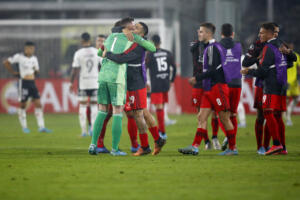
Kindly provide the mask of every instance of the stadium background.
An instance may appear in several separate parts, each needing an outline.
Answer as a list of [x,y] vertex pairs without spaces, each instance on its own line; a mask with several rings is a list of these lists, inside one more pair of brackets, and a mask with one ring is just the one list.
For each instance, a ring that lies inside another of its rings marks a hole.
[[[298,53],[300,49],[300,39],[297,35],[299,31],[297,24],[300,19],[300,2],[296,0],[283,1],[279,0],[166,0],[88,0],[84,1],[76,0],[9,0],[0,0],[0,59],[2,60],[22,50],[25,40],[32,40],[37,44],[36,54],[40,63],[40,74],[37,84],[41,93],[41,101],[46,112],[76,112],[78,103],[76,97],[68,91],[68,81],[73,55],[79,45],[79,37],[82,32],[87,31],[91,33],[94,39],[98,34],[109,34],[111,26],[116,20],[125,16],[132,16],[138,21],[142,20],[148,23],[150,27],[150,36],[155,33],[159,33],[162,37],[162,46],[174,53],[178,69],[177,78],[175,84],[171,89],[169,111],[173,113],[194,112],[194,110],[190,105],[191,86],[187,83],[187,79],[192,73],[192,61],[189,49],[189,43],[197,38],[196,30],[201,22],[210,21],[217,26],[216,39],[220,38],[219,26],[223,23],[228,22],[234,24],[236,35],[236,39],[242,43],[245,51],[251,42],[256,38],[258,30],[258,24],[265,21],[275,21],[279,23],[281,28],[280,35],[281,39],[295,44],[295,49]],[[17,104],[17,82],[2,65],[0,69],[0,91],[1,95],[0,112],[15,113]],[[253,113],[252,107],[253,97],[252,80],[246,80],[242,99],[248,113]],[[295,113],[300,113],[300,105],[295,109]],[[29,107],[29,111],[34,110]]]

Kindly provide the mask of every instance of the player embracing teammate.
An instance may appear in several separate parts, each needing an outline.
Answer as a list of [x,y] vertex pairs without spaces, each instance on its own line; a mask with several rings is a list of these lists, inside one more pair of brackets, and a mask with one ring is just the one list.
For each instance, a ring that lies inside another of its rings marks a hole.
[[262,80],[263,91],[262,102],[263,115],[266,120],[266,126],[268,134],[272,135],[273,142],[273,146],[269,149],[266,150],[265,155],[270,155],[278,153],[287,154],[285,143],[285,129],[284,124],[282,118],[282,114],[286,109],[286,100],[287,78],[287,68],[293,65],[293,61],[294,54],[282,54],[286,51],[284,47],[282,47],[282,42],[278,38],[278,32],[274,23],[265,23],[261,25],[259,34],[261,42],[265,42],[262,53],[259,63],[259,67],[256,69],[243,69],[241,74],[254,76]]
[[[202,81],[204,92],[198,115],[198,126],[194,140],[192,145],[178,150],[180,153],[197,155],[199,150],[198,149],[201,143],[202,139],[206,139],[207,135],[207,121],[210,114],[214,111],[218,114],[221,122],[224,126],[229,145],[228,149],[218,155],[237,155],[238,153],[236,146],[236,139],[237,123],[230,117],[234,109],[231,109],[229,98],[230,98],[230,90],[228,86],[233,80],[241,78],[240,70],[241,64],[241,45],[232,41],[233,35],[232,26],[228,24],[222,26],[222,35],[223,39],[219,43],[214,40],[215,26],[210,23],[204,23],[200,25],[199,36],[201,40],[205,43],[205,49],[203,57],[203,72],[190,79],[190,82],[195,84],[198,81]],[[233,95],[236,96],[240,95]]]

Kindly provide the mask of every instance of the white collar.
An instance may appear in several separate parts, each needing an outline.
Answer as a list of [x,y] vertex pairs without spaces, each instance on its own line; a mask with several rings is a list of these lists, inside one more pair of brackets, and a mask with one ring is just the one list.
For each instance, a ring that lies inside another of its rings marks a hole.
[[215,39],[211,39],[210,41],[209,39],[209,44],[211,44],[215,42]]

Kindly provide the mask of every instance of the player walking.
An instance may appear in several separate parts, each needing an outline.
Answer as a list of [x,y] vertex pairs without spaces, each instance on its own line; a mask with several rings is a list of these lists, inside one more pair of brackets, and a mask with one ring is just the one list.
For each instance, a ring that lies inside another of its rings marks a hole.
[[[43,132],[50,133],[51,131],[45,127],[44,118],[40,98],[39,92],[36,86],[35,81],[35,76],[39,71],[39,66],[37,57],[34,55],[35,51],[35,44],[29,40],[25,44],[23,53],[18,53],[13,56],[6,59],[3,63],[9,72],[15,76],[19,77],[19,95],[20,107],[18,111],[19,119],[22,129],[24,133],[31,133],[27,126],[26,113],[26,105],[29,98],[32,98],[35,108],[35,114],[37,122],[39,128],[39,132]],[[14,71],[11,65],[16,63],[19,67],[19,72]]]
[[[201,141],[207,133],[207,119],[214,109],[219,115],[221,123],[223,124],[226,131],[226,135],[229,141],[229,149],[228,149],[219,155],[238,155],[235,144],[235,132],[234,127],[230,119],[229,94],[229,89],[227,83],[234,79],[236,74],[239,73],[232,69],[238,64],[240,65],[241,52],[240,45],[235,45],[223,43],[222,46],[213,39],[213,37],[215,30],[215,26],[210,23],[204,23],[200,25],[199,35],[205,43],[206,47],[204,54],[204,73],[190,79],[191,84],[197,81],[203,80],[204,95],[201,102],[200,111],[198,115],[198,126],[193,144],[190,146],[182,149],[178,149],[179,153],[198,155],[198,148],[201,143]],[[233,65],[228,65],[229,63]],[[230,54],[228,50],[230,50]]]

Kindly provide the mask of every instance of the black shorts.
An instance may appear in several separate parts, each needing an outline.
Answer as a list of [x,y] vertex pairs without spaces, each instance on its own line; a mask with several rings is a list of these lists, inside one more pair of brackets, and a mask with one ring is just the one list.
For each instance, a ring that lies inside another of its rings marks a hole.
[[30,96],[31,97],[34,99],[39,99],[40,97],[40,95],[37,88],[34,80],[26,80],[20,79],[19,82],[19,87],[18,85],[19,91],[19,101],[22,102],[26,102]]
[[89,97],[90,99],[90,101],[97,101],[97,94],[98,90],[96,89],[84,89],[80,90],[79,88],[78,95],[78,100],[81,101],[87,101],[88,99]]

